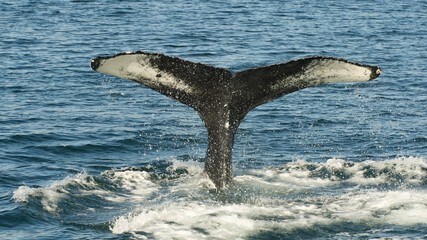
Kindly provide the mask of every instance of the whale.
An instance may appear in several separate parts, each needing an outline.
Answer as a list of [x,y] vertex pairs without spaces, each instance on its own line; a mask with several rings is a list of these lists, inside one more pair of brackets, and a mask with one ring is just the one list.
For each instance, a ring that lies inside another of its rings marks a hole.
[[320,56],[306,57],[282,63],[234,72],[227,69],[212,66],[158,53],[136,51],[96,57],[91,60],[91,68],[100,73],[134,81],[169,97],[190,107],[196,111],[207,129],[208,139],[204,171],[218,190],[227,186],[232,180],[232,153],[235,135],[240,124],[247,114],[256,107],[280,97],[307,88],[330,83],[353,82],[366,82],[377,78],[381,73],[381,69],[377,66],[372,66],[358,63],[339,58]]

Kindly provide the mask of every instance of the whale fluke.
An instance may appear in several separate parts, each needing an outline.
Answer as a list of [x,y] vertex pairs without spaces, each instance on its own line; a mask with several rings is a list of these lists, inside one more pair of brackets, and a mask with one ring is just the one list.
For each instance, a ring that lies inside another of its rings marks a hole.
[[235,73],[223,68],[218,68],[156,53],[138,52],[122,53],[111,56],[103,56],[92,59],[91,68],[95,71],[135,81],[189,106],[196,110],[206,126],[208,133],[208,148],[206,154],[205,171],[218,189],[222,188],[231,181],[232,175],[231,161],[234,138],[240,123],[251,109],[282,96],[305,88],[328,83],[349,82],[364,82],[374,79],[380,75],[381,71],[379,67],[360,64],[341,59],[330,57],[309,57],[284,63],[247,70]]

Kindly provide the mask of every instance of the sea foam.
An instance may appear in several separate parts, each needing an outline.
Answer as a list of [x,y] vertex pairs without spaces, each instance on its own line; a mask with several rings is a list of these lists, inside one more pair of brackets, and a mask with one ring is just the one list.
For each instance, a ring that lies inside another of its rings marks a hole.
[[[104,171],[98,177],[82,173],[52,182],[49,186],[34,188],[22,185],[13,194],[13,199],[20,204],[35,202],[42,206],[40,210],[50,214],[75,214],[79,221],[91,221],[95,213],[114,211],[114,215],[106,214],[103,219],[96,219],[96,222],[106,222],[113,234],[130,234],[139,239],[243,239],[261,235],[271,230],[285,234],[290,234],[301,229],[316,229],[323,226],[357,225],[382,226],[411,226],[427,224],[427,192],[426,188],[427,164],[425,159],[414,157],[399,157],[391,160],[354,162],[335,158],[322,162],[295,161],[276,168],[254,169],[235,177],[231,185],[219,192],[215,191],[213,184],[203,172],[203,162],[170,160],[167,167],[122,168]],[[86,203],[85,207],[62,213],[67,209]]]

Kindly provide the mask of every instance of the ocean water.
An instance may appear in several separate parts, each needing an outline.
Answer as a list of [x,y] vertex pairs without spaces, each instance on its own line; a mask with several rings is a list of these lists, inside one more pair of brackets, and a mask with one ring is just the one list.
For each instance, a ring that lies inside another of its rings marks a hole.
[[[427,239],[427,3],[422,0],[407,1],[234,1],[123,1],[101,0],[18,1],[2,0],[0,7],[0,239],[418,239]],[[90,59],[97,56],[137,50],[162,53],[237,71],[314,55],[333,56],[382,67],[383,75],[370,83],[326,85],[296,92],[254,109],[242,123],[236,138],[233,157],[234,181],[227,189],[216,192],[203,172],[207,133],[200,119],[192,109],[135,83],[96,73],[89,68]]]

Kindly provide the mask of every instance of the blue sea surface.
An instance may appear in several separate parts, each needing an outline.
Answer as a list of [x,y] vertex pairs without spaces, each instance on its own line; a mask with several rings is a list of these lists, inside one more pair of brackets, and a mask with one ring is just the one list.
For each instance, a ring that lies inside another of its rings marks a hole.
[[[235,1],[198,1],[28,0],[18,1],[2,0],[0,7],[0,239],[387,239],[427,239],[427,2],[423,0],[405,1]],[[212,190],[212,184],[203,172],[207,135],[204,125],[194,110],[136,83],[97,73],[90,69],[90,60],[97,56],[137,50],[161,53],[236,71],[283,62],[308,56],[334,56],[381,67],[383,73],[375,82],[327,85],[298,91],[258,107],[249,113],[239,128],[233,151],[234,181],[228,188],[218,192]]]

